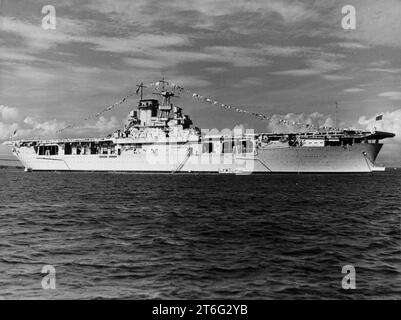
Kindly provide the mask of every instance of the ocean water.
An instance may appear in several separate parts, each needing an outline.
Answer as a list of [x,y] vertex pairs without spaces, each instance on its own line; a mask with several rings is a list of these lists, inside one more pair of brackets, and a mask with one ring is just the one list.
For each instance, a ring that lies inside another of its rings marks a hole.
[[[97,299],[101,298],[144,299],[395,299],[401,298],[401,170],[382,173],[357,175],[270,175],[242,176],[220,175],[177,175],[78,173],[25,173],[20,170],[1,169],[0,175],[0,299]],[[346,265],[353,265],[356,271],[356,290],[342,290],[342,267]],[[43,290],[41,282],[44,276],[41,272],[43,265],[53,265],[56,271],[56,289]]]

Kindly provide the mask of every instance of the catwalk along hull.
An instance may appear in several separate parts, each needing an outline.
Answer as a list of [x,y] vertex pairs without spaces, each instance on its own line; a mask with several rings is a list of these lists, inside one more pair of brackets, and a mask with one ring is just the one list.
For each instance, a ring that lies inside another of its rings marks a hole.
[[360,143],[349,146],[299,147],[271,147],[255,149],[252,153],[237,154],[233,153],[202,153],[202,144],[184,144],[173,148],[175,149],[151,146],[142,149],[141,152],[129,150],[118,154],[89,155],[56,155],[52,156],[38,155],[32,147],[22,147],[14,149],[14,154],[27,169],[34,171],[95,171],[120,172],[201,172],[246,174],[257,173],[352,173],[379,171],[374,162],[383,144]]

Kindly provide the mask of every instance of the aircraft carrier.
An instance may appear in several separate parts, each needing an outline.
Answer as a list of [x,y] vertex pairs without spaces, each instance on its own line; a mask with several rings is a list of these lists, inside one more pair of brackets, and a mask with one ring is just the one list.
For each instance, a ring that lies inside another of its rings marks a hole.
[[345,129],[330,129],[324,128],[291,133],[258,133],[248,130],[216,133],[203,131],[194,126],[189,116],[183,114],[182,108],[174,105],[170,99],[176,95],[171,91],[164,90],[159,94],[162,99],[140,99],[137,109],[130,112],[128,120],[124,128],[106,137],[98,138],[62,139],[39,140],[35,139],[8,141],[13,153],[20,161],[27,171],[88,171],[133,172],[194,173],[242,174],[261,173],[357,173],[383,171],[384,168],[376,165],[375,161],[383,145],[380,140],[394,137],[394,134],[380,131],[369,131]]

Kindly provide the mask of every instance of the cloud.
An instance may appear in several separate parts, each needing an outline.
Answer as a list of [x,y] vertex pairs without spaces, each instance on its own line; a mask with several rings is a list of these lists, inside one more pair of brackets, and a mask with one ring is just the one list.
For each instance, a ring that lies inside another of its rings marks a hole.
[[169,77],[169,81],[176,84],[183,85],[188,88],[188,87],[193,88],[207,87],[212,85],[212,82],[209,81],[199,76],[185,75],[175,74],[171,74]]
[[353,78],[351,77],[342,75],[332,74],[325,74],[321,76],[323,78],[330,81],[336,81],[349,80]]
[[[261,8],[269,12],[274,12],[280,15],[285,22],[286,23],[293,23],[310,19],[315,15],[314,11],[310,10],[301,3],[299,2],[274,1],[273,1],[260,0],[256,1]],[[253,9],[256,10],[260,10],[260,7],[254,6]],[[227,6],[229,7],[231,1],[227,1]],[[252,6],[252,2],[249,2],[249,5]]]
[[303,76],[310,76],[319,75],[321,72],[319,70],[311,69],[290,69],[292,70],[288,70],[273,72],[269,73],[273,75],[286,76],[296,76],[294,77]]
[[20,20],[12,17],[0,16],[0,31],[4,33],[9,33],[17,35],[24,40],[26,45],[35,50],[47,50],[59,44],[76,41],[77,42],[85,42],[87,39],[83,36],[87,33],[88,23],[81,20],[75,20],[58,17],[57,20],[57,30],[44,30],[39,23],[32,23],[26,20]]
[[157,49],[144,53],[141,58],[133,58],[129,57],[122,60],[129,65],[138,68],[162,69],[169,68],[173,68],[179,64],[191,62],[197,62],[201,61],[206,62],[216,62],[225,60],[223,57],[204,52],[199,52],[176,50],[158,50]]
[[158,70],[166,68],[172,65],[165,61],[161,61],[156,59],[148,58],[123,58],[123,61],[129,66],[141,69],[156,69]]
[[[57,131],[68,126],[65,122],[54,119],[46,120],[42,120],[38,118],[29,116],[22,119],[19,116],[19,111],[17,108],[0,105],[0,140],[8,140],[16,129],[17,133],[16,137],[21,139],[34,138],[53,138],[57,136]],[[82,123],[77,122],[69,133],[70,136],[72,131],[73,136],[81,135],[86,136],[89,134],[94,133],[104,135],[111,133],[117,128],[122,127],[122,121],[113,116],[106,118],[105,116],[101,116],[95,120],[97,121],[82,121]]]
[[357,21],[356,30],[348,30],[351,32],[338,32],[338,36],[350,39],[354,39],[365,43],[369,45],[376,45],[396,47],[401,47],[401,38],[397,30],[401,30],[401,2],[398,0],[384,0],[380,1],[372,0],[354,0],[352,4],[356,9],[356,17]]
[[284,57],[299,56],[303,56],[322,53],[320,48],[307,47],[299,46],[283,46],[263,45],[259,45],[259,50],[264,53],[263,54],[271,56],[280,56]]
[[15,120],[18,118],[19,114],[18,115],[18,110],[15,108],[2,105],[0,105],[0,120],[6,121]]
[[[222,0],[218,1],[210,0],[205,0],[201,1],[195,0],[179,1],[181,0],[159,1],[151,1],[109,0],[105,0],[101,1],[91,0],[88,5],[92,10],[97,10],[103,13],[111,14],[131,20],[138,21],[147,25],[152,24],[155,20],[171,18],[176,13],[195,12],[204,17],[204,19],[217,17],[228,16],[242,13],[244,14],[257,13],[263,17],[275,15],[279,16],[285,23],[294,23],[305,20],[314,15],[313,11],[308,10],[304,4],[299,2],[296,3],[288,1],[268,0],[240,1],[242,0]],[[158,14],[157,8],[163,14]]]
[[372,67],[382,67],[390,65],[390,62],[387,60],[380,60],[372,62],[369,65]]
[[399,166],[399,157],[401,150],[401,109],[396,110],[383,113],[383,118],[379,121],[375,121],[376,115],[371,117],[363,116],[358,119],[358,125],[370,131],[376,130],[394,133],[396,137],[389,139],[385,139],[384,142],[385,145],[380,154],[379,161],[383,161],[391,165],[395,166]]
[[111,116],[110,119],[107,118],[103,116],[100,116],[95,123],[84,123],[80,125],[77,126],[74,130],[78,131],[78,133],[88,133],[88,131],[93,131],[104,134],[108,134],[123,126],[122,125],[122,121],[118,120],[115,116]]
[[140,57],[131,57],[123,58],[124,62],[129,65],[138,68],[163,69],[168,68],[172,68],[179,64],[186,63],[190,63],[209,62],[214,63],[219,62],[225,64],[230,64],[235,67],[247,67],[266,66],[270,64],[270,61],[266,60],[261,52],[254,48],[250,48],[231,46],[208,46],[199,51],[185,51],[178,49],[173,50],[165,49],[154,49],[147,51],[140,52]]
[[226,72],[230,69],[223,67],[207,67],[203,69],[203,70],[213,74],[217,74]]
[[249,77],[242,79],[233,85],[233,87],[240,88],[244,88],[254,86],[259,86],[263,84],[264,80],[260,78],[254,77]]
[[9,123],[3,123],[1,120],[0,123],[0,140],[6,140],[10,138],[14,131],[18,128],[18,124],[16,123],[7,124]]
[[351,93],[356,93],[365,91],[365,89],[359,88],[347,88],[349,89],[344,89],[344,92]]
[[[383,113],[383,119],[379,121],[375,120],[376,116],[370,117],[363,116],[358,119],[358,124],[369,130],[373,130],[375,128],[378,130],[390,132],[397,134],[394,139],[397,143],[401,143],[401,109],[396,109],[398,110]],[[397,147],[400,148],[400,146]]]
[[332,46],[337,46],[341,48],[348,49],[367,49],[371,48],[371,46],[363,44],[356,42],[340,42],[332,44]]
[[401,92],[384,92],[379,94],[380,97],[386,97],[390,99],[391,100],[401,100]]
[[317,126],[321,126],[332,127],[334,126],[334,122],[330,116],[317,112],[312,113],[308,114],[303,113],[299,114],[289,113],[285,115],[280,115],[276,114],[272,116],[268,123],[267,128],[270,132],[282,132],[286,133],[304,131],[307,129],[303,128],[299,128],[295,126],[290,126],[280,123],[279,120],[284,119],[290,122],[301,123]]
[[95,46],[95,50],[117,53],[140,53],[147,54],[151,50],[157,48],[175,46],[182,46],[190,44],[188,38],[184,35],[161,33],[159,34],[139,34],[134,36],[121,38],[117,37],[91,37],[86,39],[87,43],[91,43]]
[[61,129],[65,126],[65,122],[60,122],[55,119],[42,122],[33,117],[27,117],[22,121],[25,126],[18,130],[20,135],[29,136],[46,136],[50,137],[55,135],[57,130]]
[[26,117],[23,121],[10,123],[10,124],[0,121],[0,140],[5,140],[10,139],[15,130],[17,130],[16,136],[12,138],[23,138],[46,137],[54,137],[56,131],[66,125],[65,124],[56,120],[52,120],[41,122],[36,119],[30,117]]
[[37,61],[41,60],[41,59],[30,54],[28,54],[22,50],[17,48],[12,49],[8,48],[2,47],[0,53],[0,60],[1,60],[9,62],[14,62],[18,61],[29,62]]
[[[0,17],[0,31],[8,33],[14,34],[24,39],[26,46],[37,51],[49,50],[56,46],[61,44],[78,43],[91,45],[94,50],[102,52],[123,53],[145,53],[157,48],[189,45],[189,41],[187,36],[173,33],[159,32],[148,33],[131,32],[130,35],[122,37],[116,36],[101,36],[96,34],[95,26],[89,21],[84,21],[76,19],[61,18],[57,17],[57,26],[56,30],[43,30],[39,23],[34,24],[28,21],[18,19],[9,17]],[[34,59],[28,55],[20,56],[20,60]]]
[[336,60],[337,56],[331,56],[326,54],[326,57],[314,59],[308,59],[306,63],[314,70],[318,71],[319,73],[323,73],[340,70],[344,68],[344,65],[340,63]]
[[341,70],[346,66],[343,64],[338,62],[337,60],[340,56],[342,59],[342,55],[334,55],[322,52],[320,52],[321,57],[307,59],[305,63],[309,68],[295,69],[271,72],[270,74],[284,76],[293,76],[297,77],[302,76],[311,76],[320,75],[331,72]]
[[45,86],[49,83],[59,79],[59,75],[53,70],[47,70],[43,68],[30,66],[30,65],[21,64],[13,65],[12,72],[12,77],[16,78],[20,80],[25,80],[29,82],[34,83],[37,85]]
[[251,48],[235,46],[211,46],[206,48],[205,48],[204,52],[209,55],[209,59],[212,58],[212,60],[222,62],[231,63],[235,66],[240,67],[249,67],[266,66],[271,63],[264,57],[263,53],[256,48]]
[[389,73],[396,74],[401,73],[401,68],[369,68],[366,70],[371,71],[378,72]]

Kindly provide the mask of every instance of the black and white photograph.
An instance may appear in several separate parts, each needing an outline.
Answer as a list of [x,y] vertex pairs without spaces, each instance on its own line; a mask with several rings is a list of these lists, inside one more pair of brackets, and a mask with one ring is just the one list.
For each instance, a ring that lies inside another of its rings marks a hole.
[[252,301],[287,300],[400,300],[401,290],[401,0],[99,0],[0,0],[0,300],[127,300],[148,302],[144,315],[155,319],[217,316],[246,318],[252,311]]

